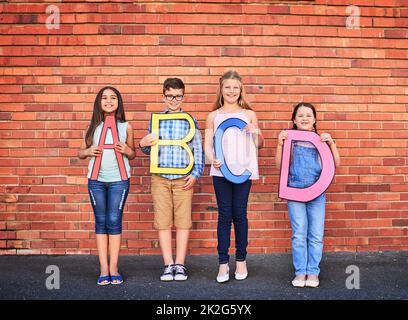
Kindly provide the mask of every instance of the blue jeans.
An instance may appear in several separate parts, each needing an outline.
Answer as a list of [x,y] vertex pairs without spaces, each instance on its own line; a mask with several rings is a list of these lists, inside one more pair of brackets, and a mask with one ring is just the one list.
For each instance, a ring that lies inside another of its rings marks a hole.
[[95,180],[88,179],[88,190],[95,217],[95,228],[96,234],[105,234],[116,235],[122,233],[122,218],[123,210],[129,191],[129,180],[110,182],[102,182]]
[[326,195],[324,193],[317,198],[311,201],[307,202],[288,201],[288,211],[292,229],[292,253],[295,270],[295,275],[317,275],[320,273],[319,264],[321,260],[323,251],[324,220],[325,216],[325,211]]
[[223,177],[213,176],[213,181],[218,207],[218,222],[217,229],[219,264],[229,263],[229,252],[231,233],[231,224],[234,223],[236,255],[236,261],[245,261],[247,253],[246,249],[248,244],[248,231],[247,208],[248,199],[252,181],[248,180],[241,184],[235,184],[230,182]]

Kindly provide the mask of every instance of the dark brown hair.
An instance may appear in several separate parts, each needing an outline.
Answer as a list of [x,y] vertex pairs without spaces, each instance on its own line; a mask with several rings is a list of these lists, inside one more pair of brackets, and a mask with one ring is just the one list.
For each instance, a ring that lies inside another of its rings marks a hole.
[[163,94],[165,94],[165,92],[171,88],[174,89],[182,89],[184,95],[185,90],[185,86],[182,80],[178,78],[168,78],[164,81],[163,86]]
[[106,86],[101,89],[97,94],[95,99],[91,121],[85,136],[85,140],[87,148],[91,146],[93,142],[93,136],[96,129],[101,122],[104,121],[104,114],[102,110],[101,103],[103,92],[108,89],[112,90],[116,94],[118,101],[118,107],[115,113],[115,117],[116,121],[122,122],[126,122],[125,115],[123,105],[123,101],[120,92],[115,88],[110,86]]

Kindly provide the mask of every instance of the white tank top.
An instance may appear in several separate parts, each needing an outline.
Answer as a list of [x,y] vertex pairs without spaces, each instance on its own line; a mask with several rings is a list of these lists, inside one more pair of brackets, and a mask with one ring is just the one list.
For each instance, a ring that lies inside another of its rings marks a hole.
[[[253,134],[246,133],[238,128],[236,127],[231,127],[226,130],[222,139],[222,145],[225,161],[230,171],[236,175],[241,175],[247,168],[252,174],[249,180],[255,180],[259,178],[257,152],[258,150],[254,141]],[[242,120],[249,124],[250,122],[246,114],[245,109],[237,113],[222,113],[217,110],[217,113],[214,119],[214,135],[220,123],[230,118],[237,118]],[[210,176],[215,176],[224,177],[220,170],[215,168],[211,164],[210,172]]]

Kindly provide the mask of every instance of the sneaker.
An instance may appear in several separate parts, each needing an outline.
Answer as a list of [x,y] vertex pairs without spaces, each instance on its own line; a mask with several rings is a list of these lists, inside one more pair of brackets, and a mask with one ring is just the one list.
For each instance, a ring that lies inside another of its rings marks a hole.
[[165,281],[170,281],[174,280],[174,275],[175,265],[171,264],[164,266],[164,271],[161,277],[160,276],[160,280]]
[[187,280],[188,276],[187,274],[187,270],[184,265],[178,264],[176,264],[175,267],[175,273],[174,280],[178,281],[182,281]]

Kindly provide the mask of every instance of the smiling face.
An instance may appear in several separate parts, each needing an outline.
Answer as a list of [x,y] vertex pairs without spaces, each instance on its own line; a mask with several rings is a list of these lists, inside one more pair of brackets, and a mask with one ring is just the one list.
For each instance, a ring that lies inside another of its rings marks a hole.
[[115,92],[110,89],[105,89],[102,94],[101,101],[101,108],[105,115],[105,116],[114,114],[118,108],[118,98]]
[[298,129],[304,130],[313,131],[314,127],[313,126],[316,121],[312,109],[308,107],[302,106],[297,111],[294,121]]
[[[179,89],[169,88],[169,89],[165,91],[163,99],[167,108],[172,112],[179,112],[181,108],[181,106],[183,99],[184,94],[183,89]],[[168,100],[171,99],[170,101]]]
[[226,79],[223,84],[222,89],[222,95],[224,100],[224,104],[235,104],[237,103],[241,93],[241,83],[236,79]]

